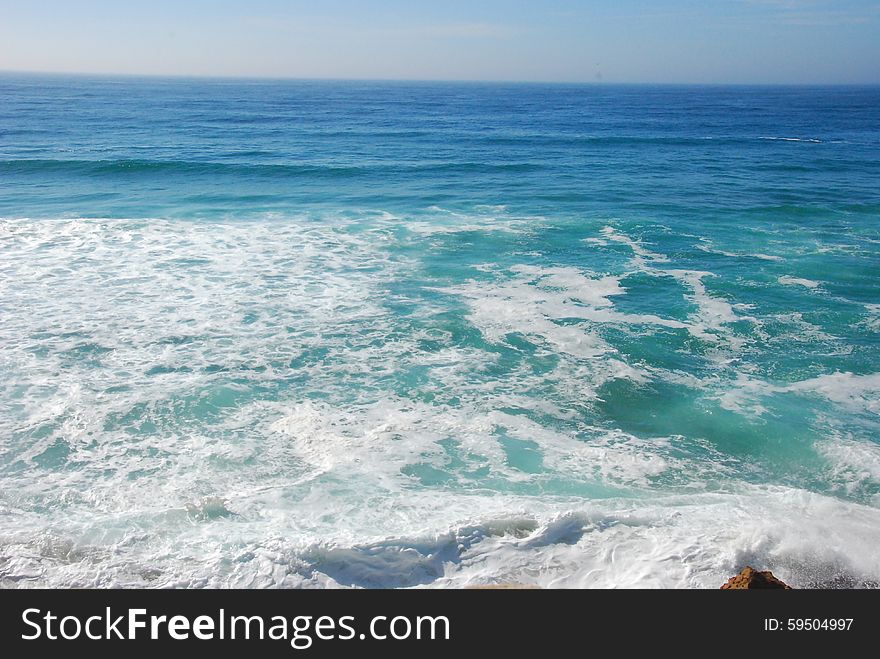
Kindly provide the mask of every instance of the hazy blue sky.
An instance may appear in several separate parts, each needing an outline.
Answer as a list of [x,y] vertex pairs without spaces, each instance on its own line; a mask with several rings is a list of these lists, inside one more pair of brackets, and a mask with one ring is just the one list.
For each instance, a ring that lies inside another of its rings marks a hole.
[[0,70],[294,77],[518,80],[644,82],[807,82],[880,83],[880,0],[552,0],[536,1],[466,0],[249,0],[152,0],[143,3],[120,0],[0,0]]

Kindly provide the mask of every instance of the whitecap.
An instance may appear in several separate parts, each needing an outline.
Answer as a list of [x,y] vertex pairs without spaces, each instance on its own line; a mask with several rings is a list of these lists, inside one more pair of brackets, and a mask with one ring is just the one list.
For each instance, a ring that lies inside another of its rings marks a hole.
[[786,275],[778,278],[779,283],[785,285],[795,285],[805,287],[810,289],[814,289],[820,286],[819,282],[803,278],[799,278]]

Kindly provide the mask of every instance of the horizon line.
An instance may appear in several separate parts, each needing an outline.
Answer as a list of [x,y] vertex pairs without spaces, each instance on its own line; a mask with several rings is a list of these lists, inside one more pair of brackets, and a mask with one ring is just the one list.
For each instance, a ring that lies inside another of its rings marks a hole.
[[574,85],[595,86],[708,86],[731,87],[879,87],[880,82],[738,82],[721,81],[717,82],[691,81],[645,81],[575,80],[508,79],[403,78],[359,77],[282,76],[251,74],[245,75],[198,74],[182,73],[129,73],[107,72],[0,69],[0,75],[24,75],[66,77],[132,78],[178,80],[291,82],[349,82],[402,83],[470,84]]

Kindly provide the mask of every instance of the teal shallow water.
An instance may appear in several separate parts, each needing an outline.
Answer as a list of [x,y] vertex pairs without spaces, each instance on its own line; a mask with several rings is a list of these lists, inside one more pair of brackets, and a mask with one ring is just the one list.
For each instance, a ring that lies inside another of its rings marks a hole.
[[513,580],[558,586],[716,586],[744,562],[758,562],[799,586],[828,580],[861,583],[880,580],[880,448],[877,441],[880,388],[879,92],[875,89],[721,88],[166,81],[4,76],[0,130],[0,579],[4,585],[315,586],[438,586]]

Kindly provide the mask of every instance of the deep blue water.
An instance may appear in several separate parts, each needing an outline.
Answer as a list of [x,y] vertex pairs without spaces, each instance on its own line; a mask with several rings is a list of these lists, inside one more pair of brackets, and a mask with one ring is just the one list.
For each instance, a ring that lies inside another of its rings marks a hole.
[[840,578],[858,583],[880,581],[880,342],[880,87],[714,87],[270,81],[29,76],[3,74],[0,82],[0,585],[407,586],[519,581],[558,586],[713,586],[747,562],[770,568],[797,586]]

